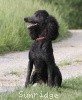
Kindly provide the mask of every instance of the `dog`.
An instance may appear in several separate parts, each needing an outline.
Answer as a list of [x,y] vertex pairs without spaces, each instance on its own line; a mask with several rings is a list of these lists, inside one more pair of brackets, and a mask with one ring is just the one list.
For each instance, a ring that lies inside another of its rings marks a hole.
[[[33,40],[34,40],[30,50],[29,53],[29,58],[27,74],[25,85],[26,88],[29,84],[40,83],[47,83],[48,86],[51,87],[55,86],[60,87],[62,83],[62,76],[60,71],[58,67],[55,62],[54,56],[53,55],[52,40],[55,40],[58,36],[59,34],[58,29],[59,31],[59,26],[57,20],[45,10],[39,10],[35,12],[33,16],[29,17],[25,17],[24,20],[26,22],[30,24],[27,27],[29,31],[29,34],[32,39]],[[32,74],[33,64],[35,66],[35,70]]]

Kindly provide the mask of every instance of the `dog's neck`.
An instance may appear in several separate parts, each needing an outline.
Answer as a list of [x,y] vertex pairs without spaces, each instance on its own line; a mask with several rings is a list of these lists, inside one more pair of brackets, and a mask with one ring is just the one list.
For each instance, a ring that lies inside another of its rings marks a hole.
[[44,37],[40,37],[35,40],[42,40],[46,38]]

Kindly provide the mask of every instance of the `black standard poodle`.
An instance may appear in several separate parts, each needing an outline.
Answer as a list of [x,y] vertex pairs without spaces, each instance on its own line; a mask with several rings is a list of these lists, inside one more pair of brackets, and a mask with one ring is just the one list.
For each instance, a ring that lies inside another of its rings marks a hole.
[[[58,36],[59,35],[58,30],[59,28],[58,23],[54,17],[48,14],[49,13],[45,10],[40,10],[36,11],[32,17],[28,17],[24,18],[24,21],[29,23],[30,24],[26,27],[29,29],[29,33],[30,37],[34,40],[30,50],[29,53],[29,61],[28,65],[27,74],[25,85],[26,88],[28,86],[26,85],[37,83],[45,83],[49,86],[51,87],[54,86],[60,87],[62,82],[62,76],[60,71],[58,67],[55,63],[55,60],[53,55],[52,40],[55,40]],[[35,69],[33,73],[32,74],[33,64],[35,67]]]

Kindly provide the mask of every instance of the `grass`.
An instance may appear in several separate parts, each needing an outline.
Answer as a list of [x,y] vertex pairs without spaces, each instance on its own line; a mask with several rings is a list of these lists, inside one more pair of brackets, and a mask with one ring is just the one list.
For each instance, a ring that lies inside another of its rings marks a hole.
[[24,19],[24,17],[32,15],[36,10],[43,9],[47,10],[48,12],[54,16],[55,16],[59,23],[60,28],[59,33],[60,31],[60,35],[58,40],[60,40],[66,37],[68,37],[67,30],[68,26],[67,25],[65,21],[64,23],[64,21],[56,8],[53,3],[45,2],[41,0],[13,0],[15,1],[11,0],[0,0],[0,53],[8,52],[13,51],[20,51],[18,50],[22,51],[28,49],[29,49],[31,42],[32,42],[28,34],[28,32],[26,28],[26,24],[23,19]]
[[82,60],[78,59],[74,61],[78,63],[82,62]]
[[79,63],[77,64],[82,63],[82,60],[80,59],[75,59],[77,60],[66,61],[68,60],[60,61],[58,64],[58,66],[62,67],[74,64],[75,63]]
[[73,78],[74,79],[65,80],[62,85],[62,88],[49,88],[49,87],[45,85],[39,86],[39,85],[35,87],[30,86],[26,89],[17,90],[17,91],[10,93],[2,93],[0,94],[1,100],[82,100],[82,75],[81,77]]
[[62,61],[57,65],[62,67],[65,66],[70,65],[74,62],[69,61],[64,61],[66,60]]
[[13,70],[13,71],[5,73],[5,76],[10,75],[15,75],[19,77],[19,76],[22,74],[18,71]]

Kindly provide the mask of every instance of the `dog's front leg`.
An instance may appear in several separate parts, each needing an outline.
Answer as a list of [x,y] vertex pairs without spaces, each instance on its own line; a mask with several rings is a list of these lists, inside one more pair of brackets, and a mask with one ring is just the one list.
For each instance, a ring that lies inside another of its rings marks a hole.
[[30,84],[30,78],[33,67],[33,62],[29,60],[28,64],[27,75],[25,85],[25,87],[28,87],[26,86]]

